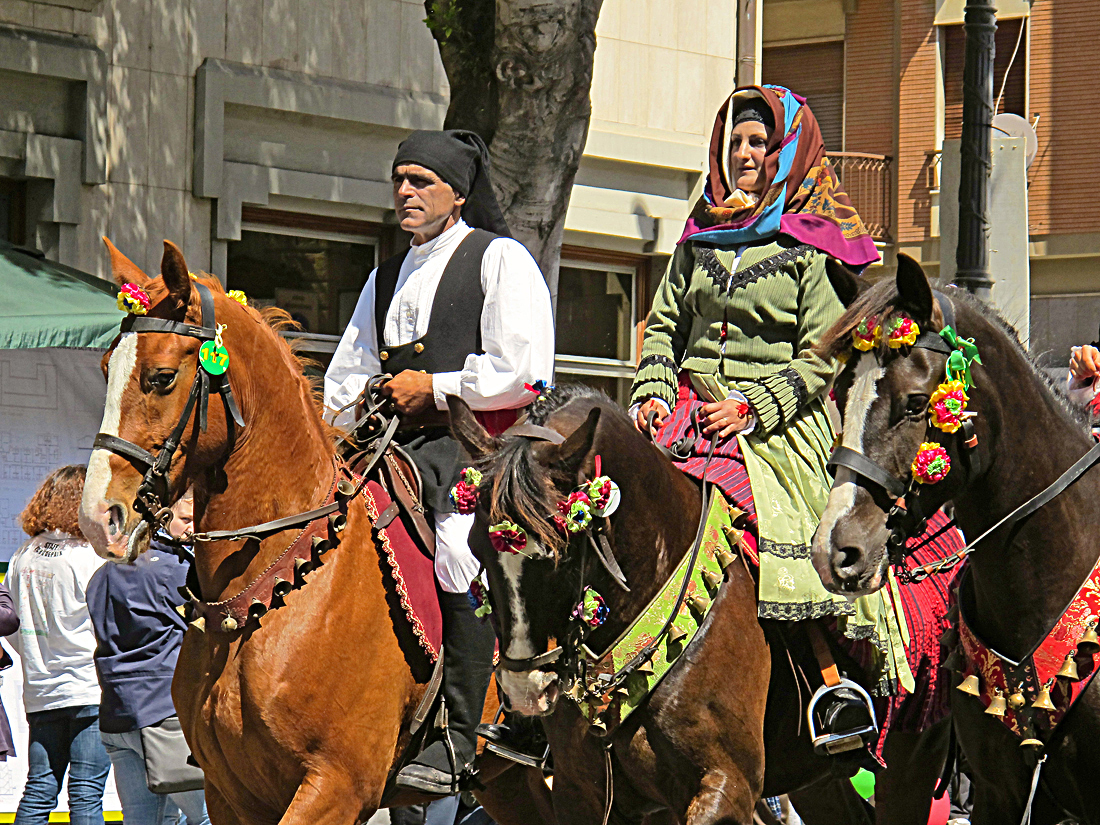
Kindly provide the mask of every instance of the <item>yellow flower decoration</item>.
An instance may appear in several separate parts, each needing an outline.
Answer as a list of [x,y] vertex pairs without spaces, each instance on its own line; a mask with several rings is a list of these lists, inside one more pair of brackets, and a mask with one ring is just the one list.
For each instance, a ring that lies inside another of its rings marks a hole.
[[243,306],[248,306],[248,301],[245,293],[241,290],[234,289],[227,292],[227,296],[231,299],[238,302]]
[[890,348],[897,349],[903,346],[912,346],[915,342],[920,333],[919,325],[909,317],[903,315],[894,318],[890,325],[890,331],[887,343]]
[[852,332],[853,346],[860,351],[869,351],[875,347],[881,340],[882,328],[878,325],[876,316],[871,316],[862,320]]
[[954,433],[959,429],[964,419],[963,414],[966,409],[968,400],[963,382],[958,380],[954,380],[940,384],[929,399],[929,409],[932,425],[946,433]]

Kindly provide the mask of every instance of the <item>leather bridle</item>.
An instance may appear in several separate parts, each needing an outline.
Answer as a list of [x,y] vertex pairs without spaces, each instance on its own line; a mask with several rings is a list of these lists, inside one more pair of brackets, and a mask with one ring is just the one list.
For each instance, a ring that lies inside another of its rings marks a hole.
[[[844,446],[838,446],[834,450],[828,463],[829,470],[842,466],[882,490],[893,502],[887,514],[887,526],[890,531],[887,548],[891,564],[902,568],[905,559],[918,548],[907,548],[907,540],[924,532],[928,516],[922,512],[917,494],[919,486],[910,472],[907,478],[898,477],[864,454]],[[975,477],[981,472],[980,457],[976,450],[977,438],[972,421],[967,417],[955,434],[961,441],[963,452],[969,458],[968,477]],[[950,356],[954,351],[939,332],[923,331],[908,349],[924,349]],[[943,315],[944,327],[954,328],[955,322],[954,308],[948,296],[938,291],[933,291]],[[941,440],[944,434],[929,425],[929,432]]]
[[[166,503],[169,497],[167,477],[172,460],[182,441],[187,424],[197,407],[197,423],[201,433],[207,430],[209,394],[213,391],[221,396],[226,410],[227,436],[230,452],[235,439],[235,426],[243,427],[244,421],[233,395],[227,373],[216,375],[210,373],[198,362],[195,376],[186,404],[172,432],[155,454],[128,440],[103,432],[96,434],[92,449],[106,449],[146,468],[135,498],[134,507],[152,529],[165,528],[173,516]],[[200,298],[200,321],[198,325],[145,316],[129,315],[121,322],[120,333],[160,333],[195,338],[203,342],[216,340],[217,334],[213,296],[206,285],[193,281]]]

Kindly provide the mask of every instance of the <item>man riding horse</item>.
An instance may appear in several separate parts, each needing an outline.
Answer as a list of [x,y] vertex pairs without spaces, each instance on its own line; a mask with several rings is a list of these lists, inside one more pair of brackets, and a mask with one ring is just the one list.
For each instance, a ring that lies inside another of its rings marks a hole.
[[411,457],[423,480],[422,501],[435,518],[435,567],[443,624],[444,670],[442,691],[447,711],[449,735],[434,742],[397,775],[397,785],[410,790],[444,794],[456,792],[475,755],[476,731],[493,667],[495,635],[490,624],[476,616],[466,594],[480,567],[467,545],[474,514],[457,512],[450,492],[471,460],[447,430],[446,397],[454,394],[469,403],[489,430],[500,433],[534,397],[527,387],[552,376],[554,351],[553,317],[549,293],[535,260],[523,245],[512,239],[490,186],[488,149],[472,131],[416,131],[400,144],[392,168],[394,206],[402,229],[412,235],[412,248],[383,262],[370,274],[325,377],[325,404],[336,425],[350,425],[355,411],[336,412],[357,400],[371,376],[384,372],[389,376],[381,388],[404,419],[395,439]]

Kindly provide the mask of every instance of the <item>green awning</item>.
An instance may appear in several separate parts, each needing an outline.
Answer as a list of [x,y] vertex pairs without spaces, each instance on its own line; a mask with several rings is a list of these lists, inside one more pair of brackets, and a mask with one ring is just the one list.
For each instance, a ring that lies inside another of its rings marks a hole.
[[55,347],[107,348],[117,334],[123,315],[116,307],[117,287],[112,283],[64,265],[53,262],[0,241],[0,349]]

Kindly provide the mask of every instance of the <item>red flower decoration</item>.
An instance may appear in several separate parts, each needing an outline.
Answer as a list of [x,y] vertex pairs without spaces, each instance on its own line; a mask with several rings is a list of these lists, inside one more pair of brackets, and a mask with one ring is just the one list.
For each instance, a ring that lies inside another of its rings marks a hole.
[[937,443],[926,442],[921,445],[911,467],[914,478],[921,484],[934,484],[944,480],[950,469],[950,459],[945,449]]
[[499,552],[505,552],[514,554],[521,553],[527,546],[527,534],[523,528],[511,522],[503,522],[490,527],[489,534],[492,545]]

